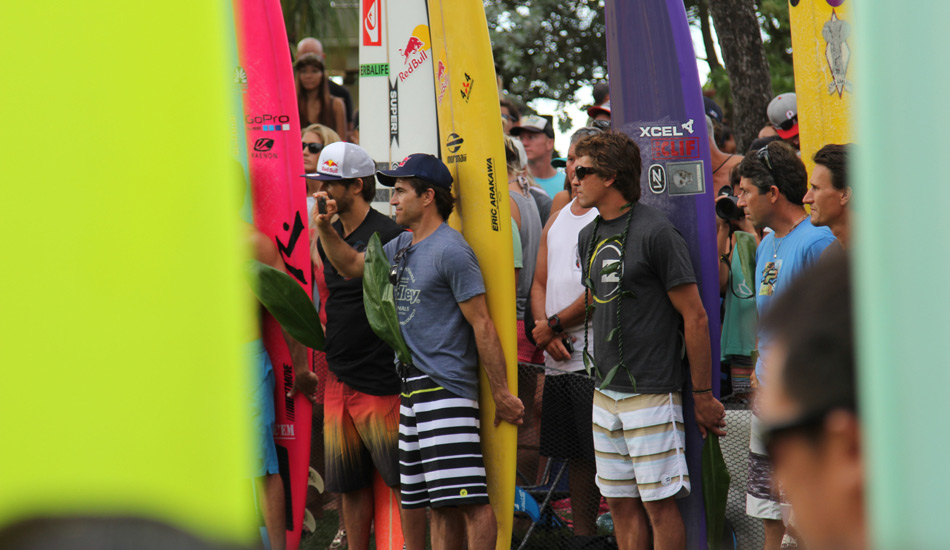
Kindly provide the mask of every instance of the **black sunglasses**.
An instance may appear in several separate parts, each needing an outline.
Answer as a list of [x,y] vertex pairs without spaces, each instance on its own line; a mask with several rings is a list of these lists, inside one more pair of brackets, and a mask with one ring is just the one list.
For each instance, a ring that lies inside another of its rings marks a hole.
[[767,145],[759,149],[756,153],[756,158],[763,163],[772,177],[773,181],[775,181],[775,175],[773,170],[773,166],[768,149]]
[[402,262],[407,252],[409,244],[398,251],[394,257],[393,262],[389,274],[389,281],[394,287],[398,285],[402,275]]
[[783,437],[796,433],[816,434],[824,424],[825,419],[832,409],[830,408],[822,408],[786,422],[763,425],[762,438],[763,444],[769,456],[774,456],[774,449],[775,443]]
[[315,142],[303,142],[302,145],[303,150],[308,150],[312,154],[319,154],[324,147],[322,144]]
[[578,181],[582,181],[585,177],[591,174],[594,174],[598,172],[596,168],[592,167],[578,166],[574,168],[575,174]]
[[793,117],[782,122],[778,127],[780,129],[784,131],[791,130],[797,123],[797,115]]

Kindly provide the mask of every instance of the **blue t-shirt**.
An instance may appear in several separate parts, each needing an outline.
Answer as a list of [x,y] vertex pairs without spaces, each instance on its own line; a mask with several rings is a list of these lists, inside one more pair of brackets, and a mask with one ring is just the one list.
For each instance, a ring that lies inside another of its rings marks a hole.
[[534,178],[537,184],[552,198],[560,191],[564,190],[565,176],[564,170],[556,169],[556,175],[550,178]]
[[476,256],[461,234],[443,223],[431,235],[412,246],[412,233],[403,233],[384,246],[384,250],[391,263],[400,251],[405,250],[397,265],[397,282],[394,289],[397,313],[403,337],[412,355],[413,364],[442,386],[460,397],[476,400],[478,396],[477,362],[478,358],[473,329],[464,317],[458,304],[485,292],[483,280]]
[[[827,227],[816,227],[807,219],[800,223],[785,237],[775,238],[775,233],[770,233],[763,238],[756,251],[755,298],[759,319],[762,319],[769,308],[771,299],[782,292],[792,280],[813,263],[818,260],[825,248],[836,239]],[[767,352],[767,337],[760,328],[758,332],[758,348],[760,355],[755,367],[757,380],[760,384],[764,383],[763,370],[763,354]]]

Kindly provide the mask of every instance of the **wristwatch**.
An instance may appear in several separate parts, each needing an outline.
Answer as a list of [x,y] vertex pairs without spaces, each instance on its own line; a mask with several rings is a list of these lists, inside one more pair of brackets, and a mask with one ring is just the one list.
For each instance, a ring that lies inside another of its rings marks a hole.
[[560,322],[559,315],[555,314],[547,318],[547,324],[555,333],[559,334],[563,332],[563,329]]

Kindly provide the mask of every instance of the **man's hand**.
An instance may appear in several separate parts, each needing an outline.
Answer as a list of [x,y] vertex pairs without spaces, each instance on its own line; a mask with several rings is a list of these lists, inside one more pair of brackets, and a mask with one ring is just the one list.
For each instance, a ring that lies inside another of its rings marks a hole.
[[548,324],[546,319],[544,320],[536,320],[534,328],[532,330],[532,336],[535,340],[536,346],[543,349],[547,347],[550,342],[554,339],[555,334]]
[[[571,358],[571,354],[563,343],[563,338],[553,338],[545,348],[545,350],[551,357],[553,359],[557,361],[566,361]],[[574,339],[569,335],[565,335],[564,337]]]
[[316,392],[319,380],[316,374],[308,370],[295,373],[293,388],[287,393],[287,397],[292,397],[298,393],[302,394],[313,404],[316,399]]
[[499,426],[502,420],[514,425],[521,425],[523,422],[524,410],[524,406],[520,399],[513,395],[506,389],[501,389],[493,394],[496,410],[494,421],[494,426]]
[[[311,195],[318,200],[318,205],[313,208],[312,213],[312,218],[315,227],[328,231],[331,229],[331,221],[333,217],[338,211],[336,201],[329,198],[328,194],[324,191],[320,191]],[[326,214],[319,213],[319,201],[326,200]]]
[[704,440],[707,434],[707,430],[719,436],[725,436],[725,413],[724,406],[710,393],[694,394],[694,401],[695,417],[702,436]]

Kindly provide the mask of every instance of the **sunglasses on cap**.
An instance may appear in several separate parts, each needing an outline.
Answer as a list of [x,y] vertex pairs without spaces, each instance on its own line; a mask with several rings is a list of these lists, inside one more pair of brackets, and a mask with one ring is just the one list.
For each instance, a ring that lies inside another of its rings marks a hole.
[[302,145],[303,150],[307,150],[312,154],[319,154],[324,147],[322,144],[315,142],[303,142]]
[[597,169],[593,167],[580,166],[576,166],[574,170],[576,177],[578,181],[582,181],[586,177],[591,174],[599,173]]
[[797,123],[797,115],[793,117],[784,121],[776,127],[781,130],[786,131],[791,130]]

